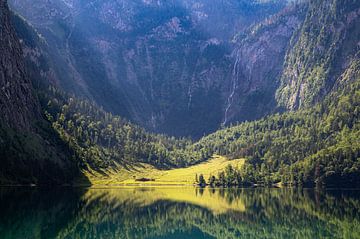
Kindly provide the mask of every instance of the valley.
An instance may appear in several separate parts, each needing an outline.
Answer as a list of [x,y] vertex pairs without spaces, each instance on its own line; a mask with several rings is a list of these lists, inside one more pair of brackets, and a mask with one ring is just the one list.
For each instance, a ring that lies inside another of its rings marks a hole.
[[[286,1],[267,1],[263,3],[251,0],[230,0],[222,1],[212,0],[130,1],[121,1],[75,0],[70,4],[62,0],[40,1],[34,6],[31,0],[9,0],[10,6],[36,28],[48,45],[48,49],[40,46],[36,51],[42,51],[49,56],[47,60],[49,66],[45,68],[54,84],[66,91],[95,102],[107,111],[126,118],[152,132],[196,139],[215,131],[225,122],[226,125],[239,121],[258,119],[276,108],[274,98],[276,86],[275,79],[281,70],[281,62],[293,31],[297,28],[303,16],[298,16],[297,9],[288,9],[289,13],[280,11],[286,6]],[[269,38],[269,31],[254,35],[243,44],[233,37],[238,34],[247,35],[248,28],[260,24],[266,18],[278,13],[286,22],[273,21],[279,33]],[[262,79],[259,74],[266,75],[268,79]],[[264,101],[255,96],[262,94]],[[28,56],[35,60],[38,55]],[[247,62],[247,58],[253,58],[252,62]],[[238,89],[234,89],[234,84],[239,85]]]
[[271,185],[279,183],[288,186],[354,187],[360,184],[359,98],[360,70],[360,4],[355,0],[309,1],[284,1],[228,0],[209,4],[203,0],[165,1],[64,1],[60,0],[40,1],[36,6],[30,1],[9,0],[10,10],[6,1],[2,0],[2,38],[1,93],[0,153],[3,166],[0,171],[0,184],[71,185],[80,183],[85,185],[153,183],[141,181],[155,180],[159,184],[193,184],[197,174],[203,174],[205,181],[225,170],[230,163],[236,170],[223,178],[215,178],[217,185]]
[[360,0],[29,0],[0,0],[0,238],[59,239],[75,238],[172,239],[194,238],[201,239],[313,238],[358,239],[360,232]]

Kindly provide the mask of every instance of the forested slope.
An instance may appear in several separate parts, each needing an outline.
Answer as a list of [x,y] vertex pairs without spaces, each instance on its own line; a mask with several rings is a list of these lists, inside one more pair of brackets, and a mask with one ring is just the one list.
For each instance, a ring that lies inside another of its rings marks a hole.
[[[6,7],[1,19],[5,19],[13,49],[9,48],[6,41],[2,41],[4,61],[10,65],[0,65],[2,73],[15,73],[1,79],[1,86],[9,90],[2,94],[0,104],[3,113],[0,126],[0,149],[1,157],[0,183],[56,183],[71,182],[80,171],[95,170],[101,172],[121,166],[130,168],[141,163],[151,164],[159,169],[185,167],[208,160],[214,153],[231,158],[247,158],[245,166],[239,170],[242,183],[272,184],[280,182],[293,185],[340,185],[355,186],[360,185],[360,126],[359,122],[360,106],[360,87],[359,30],[354,25],[359,19],[358,2],[346,0],[343,7],[340,0],[333,0],[326,5],[325,1],[310,1],[309,8],[300,5],[301,15],[306,15],[304,23],[300,24],[300,16],[292,26],[287,18],[294,15],[294,9],[268,25],[259,25],[258,32],[253,32],[255,38],[263,39],[275,28],[278,34],[270,42],[283,39],[281,46],[285,46],[291,30],[295,31],[286,54],[286,60],[277,99],[280,106],[293,110],[268,116],[256,121],[242,123],[222,129],[195,142],[189,139],[151,133],[124,118],[110,113],[91,100],[66,93],[58,87],[56,75],[47,42],[21,17],[14,15],[12,20],[21,39],[21,46],[9,22],[9,12]],[[328,32],[325,28],[318,29],[321,18],[332,31]],[[237,67],[247,69],[247,61],[242,59]],[[242,42],[253,46],[250,36]],[[267,70],[264,75],[277,73]],[[9,95],[19,96],[6,100]],[[258,64],[264,64],[260,56]],[[332,18],[329,13],[336,13]],[[318,39],[312,36],[319,34]]]
[[248,122],[219,131],[202,139],[193,146],[193,150],[203,150],[234,157],[248,157],[248,163],[243,172],[244,180],[252,182],[279,182],[295,184],[311,184],[318,183],[359,185],[360,169],[360,124],[359,120],[360,112],[360,69],[359,60],[352,62],[351,67],[344,73],[338,86],[338,90],[329,95],[324,101],[308,109],[269,116],[259,121]]
[[85,168],[90,167],[94,169],[106,169],[106,167],[116,167],[115,162],[124,165],[133,165],[140,162],[151,164],[160,168],[179,167],[186,166],[205,159],[209,156],[202,151],[193,152],[184,150],[192,144],[191,139],[177,139],[163,135],[149,133],[142,128],[131,123],[125,119],[105,111],[94,103],[84,100],[77,99],[50,87],[48,91],[44,91],[41,95],[41,99],[47,119],[52,123],[54,129],[58,132],[60,136],[76,153],[78,159]]
[[276,97],[279,104],[285,108],[293,110],[301,108],[310,107],[321,101],[336,88],[337,81],[350,65],[352,61],[358,57],[360,34],[360,2],[356,0],[309,0],[305,19],[300,27],[292,37],[284,62],[284,70],[280,79],[280,85],[278,88]]
[[102,170],[108,167],[115,167],[117,163],[124,165],[133,165],[139,162],[151,164],[159,168],[184,167],[207,159],[214,154],[226,155],[232,158],[247,158],[247,163],[241,171],[242,181],[248,183],[271,183],[282,182],[286,184],[312,185],[316,183],[330,185],[358,185],[360,173],[360,133],[359,129],[360,97],[359,61],[354,61],[339,83],[338,90],[330,95],[321,103],[308,109],[269,116],[258,121],[248,122],[221,130],[194,143],[190,140],[173,138],[149,133],[121,118],[106,112],[89,102],[65,97],[53,88],[43,99],[52,99],[48,101],[43,100],[49,120],[62,139],[76,152],[79,159],[83,166]]
[[57,136],[56,132],[52,129],[50,124],[42,117],[40,105],[35,91],[31,83],[23,57],[23,51],[11,22],[11,14],[5,0],[0,0],[0,7],[0,106],[0,184],[29,183],[39,184],[43,183],[50,184],[61,184],[70,182],[79,173],[77,165],[72,159],[70,151]]

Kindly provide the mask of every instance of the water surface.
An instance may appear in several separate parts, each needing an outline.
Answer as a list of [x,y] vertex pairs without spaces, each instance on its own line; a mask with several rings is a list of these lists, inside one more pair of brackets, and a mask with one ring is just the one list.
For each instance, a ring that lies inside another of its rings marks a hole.
[[141,239],[150,238],[182,238],[325,238],[360,238],[360,192],[355,190],[331,190],[327,191],[284,189],[204,189],[189,187],[177,187],[167,188],[161,187],[138,188],[100,188],[96,189],[76,188],[43,189],[25,188],[1,188],[0,193],[0,239],[15,238],[137,238]]

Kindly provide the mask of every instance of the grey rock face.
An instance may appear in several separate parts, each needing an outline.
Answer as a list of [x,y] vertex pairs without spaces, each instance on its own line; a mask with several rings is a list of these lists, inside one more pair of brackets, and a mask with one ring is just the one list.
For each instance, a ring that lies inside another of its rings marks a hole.
[[26,75],[23,59],[23,55],[20,43],[16,36],[13,28],[10,22],[10,15],[6,0],[1,0],[0,3],[0,60],[0,111],[1,113],[0,118],[7,126],[19,129],[31,129],[31,123],[40,115],[36,98],[33,96],[32,87],[30,82]]
[[[12,7],[34,25],[51,47],[50,58],[54,61],[55,73],[60,86],[67,90],[95,101],[107,110],[125,117],[153,131],[178,136],[192,136],[196,138],[218,129],[221,124],[253,119],[263,116],[274,108],[274,94],[280,67],[274,66],[283,56],[277,52],[282,53],[287,44],[288,35],[293,31],[292,26],[283,24],[274,37],[268,32],[257,39],[258,43],[235,43],[232,37],[284,8],[286,1],[270,2],[226,0],[222,1],[213,0],[131,1],[126,0],[112,1],[81,0],[67,1],[55,0],[47,1],[39,0],[35,6],[31,0],[11,0]],[[264,91],[266,95],[261,101],[256,100]],[[247,63],[248,56],[253,58],[251,62]],[[236,69],[236,80],[233,76]]]
[[232,54],[236,60],[233,66],[231,92],[227,100],[227,105],[224,116],[224,124],[233,121],[239,121],[250,120],[259,118],[267,114],[276,109],[277,105],[275,98],[275,94],[276,90],[279,86],[279,81],[283,71],[283,64],[286,53],[290,46],[290,40],[299,29],[303,20],[303,13],[306,8],[305,6],[290,6],[281,11],[280,13],[251,28],[242,36],[238,36],[237,47]]
[[293,36],[292,45],[287,52],[280,86],[277,92],[277,99],[280,104],[290,110],[294,110],[301,108],[308,107],[318,102],[326,95],[331,92],[339,80],[339,78],[351,64],[353,60],[359,57],[360,49],[359,45],[360,37],[360,2],[351,0],[332,0],[330,1],[310,1],[308,10],[304,21],[297,34]]

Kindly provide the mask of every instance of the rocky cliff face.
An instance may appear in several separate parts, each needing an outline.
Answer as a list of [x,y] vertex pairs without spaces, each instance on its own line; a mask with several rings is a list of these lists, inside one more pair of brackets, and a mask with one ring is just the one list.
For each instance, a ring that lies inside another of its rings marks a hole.
[[5,0],[0,0],[0,112],[0,185],[5,184],[23,183],[48,184],[69,182],[74,176],[78,174],[78,169],[67,146],[59,140],[58,136],[52,129],[49,123],[42,119],[40,105],[30,80],[24,61],[21,43],[16,34],[11,22],[11,14]]
[[360,48],[360,2],[355,0],[333,0],[329,1],[309,1],[309,8],[303,23],[297,34],[292,37],[291,46],[286,55],[284,71],[281,78],[281,84],[277,93],[277,99],[280,105],[292,110],[302,107],[308,107],[319,101],[333,89],[340,77],[358,56]]
[[298,31],[302,23],[307,9],[306,5],[301,4],[299,5],[292,5],[285,8],[279,13],[256,25],[250,28],[246,31],[236,36],[237,46],[233,52],[235,60],[233,64],[230,89],[226,102],[226,106],[223,119],[223,124],[235,121],[240,121],[255,119],[259,118],[274,111],[277,107],[277,103],[275,97],[275,92],[278,87],[278,83],[283,71],[283,64],[287,49],[290,47],[290,40],[294,34]]
[[[39,0],[36,5],[30,0],[11,0],[11,6],[36,27],[43,37],[46,47],[41,47],[46,54],[49,64],[43,74],[66,90],[93,100],[107,110],[125,117],[153,131],[179,136],[190,136],[197,138],[230,123],[256,119],[282,108],[291,110],[312,105],[320,100],[333,89],[341,74],[351,65],[359,48],[359,1],[353,0],[310,1],[202,0],[161,1],[95,0]],[[34,55],[34,50],[28,50],[28,56]]]
[[22,53],[21,45],[10,22],[10,13],[7,4],[5,0],[0,0],[0,53],[1,51],[0,60],[0,111],[1,113],[0,118],[3,124],[10,127],[29,130],[33,121],[39,118],[39,109],[36,98],[34,97],[31,84],[29,79],[26,75]]
[[[244,113],[243,109],[234,111],[233,102],[229,108],[229,102],[237,99],[230,99],[233,89],[233,69],[238,57],[234,51],[238,46],[231,41],[235,34],[277,12],[285,6],[285,1],[237,1],[233,0],[219,1],[192,0],[180,1],[94,1],[75,0],[71,1],[40,1],[35,5],[30,1],[11,0],[12,7],[32,23],[44,37],[51,49],[50,55],[61,87],[94,100],[108,110],[126,117],[153,131],[179,136],[189,136],[198,137],[215,130],[223,123],[254,118],[264,114]],[[248,94],[249,89],[256,87],[257,83],[250,87],[244,87],[236,94]],[[243,105],[243,96],[238,104]],[[258,101],[254,106],[261,108]]]

